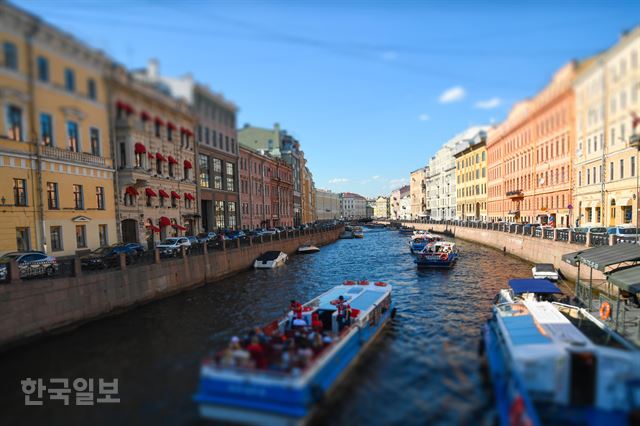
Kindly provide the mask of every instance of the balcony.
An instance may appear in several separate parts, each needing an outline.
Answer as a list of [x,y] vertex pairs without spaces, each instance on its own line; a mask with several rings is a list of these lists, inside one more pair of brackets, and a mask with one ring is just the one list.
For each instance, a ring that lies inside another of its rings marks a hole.
[[524,198],[524,195],[523,190],[519,189],[518,190],[514,190],[506,192],[506,196],[511,199],[517,199]]
[[41,152],[43,157],[65,161],[95,166],[111,166],[107,162],[105,158],[91,154],[79,152],[77,152],[50,146],[43,146]]

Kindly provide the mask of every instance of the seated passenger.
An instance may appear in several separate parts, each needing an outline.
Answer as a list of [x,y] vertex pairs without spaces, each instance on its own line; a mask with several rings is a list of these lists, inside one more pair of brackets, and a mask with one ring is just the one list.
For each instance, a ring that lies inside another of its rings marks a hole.
[[312,329],[318,332],[320,332],[323,330],[324,326],[322,322],[321,320],[320,322],[319,316],[317,313],[313,313],[312,316],[312,321],[311,325]]
[[261,345],[257,336],[253,336],[251,343],[247,346],[247,350],[251,358],[255,364],[255,367],[259,369],[263,369],[267,367],[267,360],[263,346]]

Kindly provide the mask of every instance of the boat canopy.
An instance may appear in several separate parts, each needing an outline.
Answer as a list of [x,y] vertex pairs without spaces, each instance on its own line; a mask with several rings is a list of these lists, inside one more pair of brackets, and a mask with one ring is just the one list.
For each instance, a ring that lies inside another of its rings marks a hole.
[[547,294],[562,293],[560,289],[556,285],[550,281],[545,279],[532,279],[510,279],[508,283],[513,290],[514,294],[531,293]]
[[625,291],[633,293],[640,293],[640,266],[636,266],[632,267],[618,270],[612,273],[608,276],[610,282],[614,285]]
[[562,260],[571,265],[576,266],[581,263],[599,271],[604,272],[607,267],[626,262],[640,261],[640,246],[635,244],[618,244],[611,246],[601,246],[562,255]]

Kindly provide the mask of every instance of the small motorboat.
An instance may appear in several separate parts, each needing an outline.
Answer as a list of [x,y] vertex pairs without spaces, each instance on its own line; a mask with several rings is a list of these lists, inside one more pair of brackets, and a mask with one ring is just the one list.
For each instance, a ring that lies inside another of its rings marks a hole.
[[414,260],[418,268],[450,268],[454,266],[459,256],[458,250],[454,242],[437,241],[432,243],[427,244],[423,250],[419,252]]
[[302,245],[297,249],[297,253],[301,254],[305,254],[316,253],[320,251],[320,250],[321,249],[316,246],[309,244],[304,244],[306,245]]
[[[293,425],[305,424],[313,414],[318,405],[352,366],[359,356],[379,334],[395,313],[392,287],[385,282],[356,281],[346,281],[293,310],[259,330],[260,336],[254,333],[251,341],[232,337],[230,347],[203,361],[201,368],[198,390],[194,398],[202,417],[218,421],[222,424]],[[311,349],[298,343],[300,339],[306,340],[312,334],[321,343]],[[306,354],[297,361],[285,356],[288,350]],[[348,312],[347,316],[338,317],[338,312],[342,308]],[[282,343],[286,341],[289,349]]]
[[352,227],[348,226],[346,226],[343,232],[339,235],[339,239],[353,239],[354,237],[354,233]]
[[259,269],[272,269],[278,267],[282,265],[287,261],[288,257],[286,253],[279,251],[269,251],[264,253],[260,256],[254,261],[254,268]]
[[415,229],[414,227],[402,226],[401,228],[400,226],[399,233],[400,235],[404,235],[406,236],[413,235]]
[[358,226],[353,228],[353,237],[356,238],[364,238],[364,236],[362,227]]
[[532,270],[532,274],[534,278],[539,279],[546,279],[552,281],[558,281],[559,277],[558,271],[553,264],[547,263],[541,263],[539,264],[535,264]]

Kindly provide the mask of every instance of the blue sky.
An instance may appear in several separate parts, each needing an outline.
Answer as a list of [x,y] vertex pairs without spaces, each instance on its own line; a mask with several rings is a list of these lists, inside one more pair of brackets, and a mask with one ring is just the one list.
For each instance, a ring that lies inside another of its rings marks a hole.
[[15,3],[104,51],[130,68],[143,67],[151,56],[159,59],[163,74],[180,75],[188,72],[240,106],[238,122],[268,127],[276,122],[300,139],[318,188],[357,192],[367,196],[385,194],[408,180],[409,172],[423,166],[444,141],[473,124],[500,123],[513,103],[540,90],[556,69],[573,58],[585,58],[614,44],[622,31],[639,24],[640,2],[494,2],[366,1],[219,1],[29,0]]

